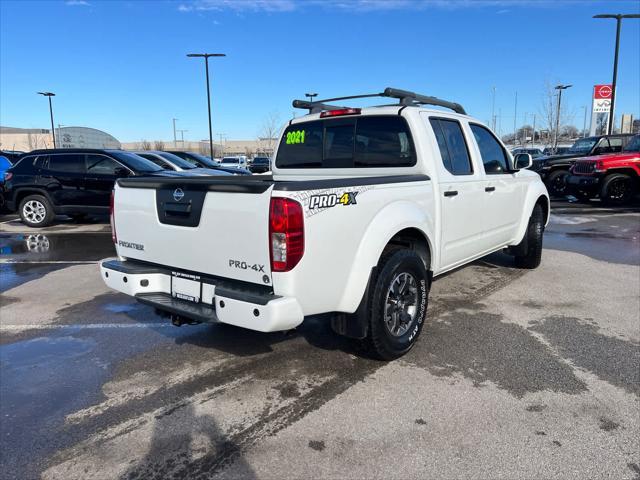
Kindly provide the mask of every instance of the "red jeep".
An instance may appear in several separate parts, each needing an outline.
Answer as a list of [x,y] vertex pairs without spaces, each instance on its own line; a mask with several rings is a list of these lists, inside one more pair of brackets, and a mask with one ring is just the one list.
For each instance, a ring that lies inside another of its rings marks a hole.
[[599,195],[603,203],[617,205],[629,203],[634,197],[640,186],[640,135],[635,135],[622,152],[594,157],[587,157],[576,160],[570,171],[570,175],[566,181],[570,192],[579,198],[586,199]]

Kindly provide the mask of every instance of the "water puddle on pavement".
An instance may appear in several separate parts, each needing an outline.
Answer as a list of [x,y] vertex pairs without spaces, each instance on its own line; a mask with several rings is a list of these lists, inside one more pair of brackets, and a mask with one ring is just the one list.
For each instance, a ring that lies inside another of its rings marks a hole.
[[107,257],[115,256],[115,249],[109,233],[44,234],[40,233],[26,234],[19,233],[15,234],[2,233],[0,237],[0,292],[8,290],[29,281],[39,278],[52,271],[67,267],[71,264],[81,262],[94,262]]

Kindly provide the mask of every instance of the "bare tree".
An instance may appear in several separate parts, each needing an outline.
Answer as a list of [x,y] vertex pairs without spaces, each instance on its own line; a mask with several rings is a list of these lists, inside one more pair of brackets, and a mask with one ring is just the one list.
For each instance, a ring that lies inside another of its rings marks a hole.
[[[547,79],[544,85],[539,113],[541,117],[540,130],[546,130],[550,132],[555,132],[558,112],[557,111],[557,92],[553,83]],[[575,110],[568,103],[565,96],[561,106],[560,119],[560,134],[574,121],[575,115]]]
[[141,151],[142,150],[146,150],[144,151],[151,150],[152,148],[152,146],[150,142],[144,139],[139,143]]
[[595,130],[596,135],[602,135],[607,133],[608,114],[598,114],[596,118],[596,132]]
[[280,115],[276,112],[271,112],[264,119],[258,137],[259,148],[265,151],[268,155],[272,155],[281,129],[280,120]]
[[560,136],[565,138],[568,139],[573,139],[578,137],[579,133],[578,129],[575,126],[571,125],[565,125],[561,127],[560,132]]
[[157,150],[162,151],[165,149],[165,145],[163,141],[155,141],[154,144],[154,149]]

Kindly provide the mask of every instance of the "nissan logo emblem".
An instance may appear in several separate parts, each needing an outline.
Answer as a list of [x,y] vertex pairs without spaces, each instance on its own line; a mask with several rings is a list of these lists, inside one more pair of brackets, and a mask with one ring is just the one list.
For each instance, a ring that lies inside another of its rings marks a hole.
[[173,197],[175,201],[179,201],[184,197],[184,193],[182,189],[180,188],[176,188],[173,193]]

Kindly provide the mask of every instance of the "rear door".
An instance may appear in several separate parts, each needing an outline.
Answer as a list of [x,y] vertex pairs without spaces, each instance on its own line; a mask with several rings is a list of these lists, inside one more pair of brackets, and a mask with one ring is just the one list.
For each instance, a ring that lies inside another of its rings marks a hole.
[[423,113],[428,125],[432,129],[436,139],[441,160],[435,162],[440,182],[439,202],[441,206],[441,235],[440,266],[444,269],[450,268],[462,263],[479,252],[483,230],[483,204],[485,196],[482,172],[473,162],[468,145],[469,141],[466,137],[463,126],[457,119],[445,117],[429,117]]
[[473,147],[473,154],[477,159],[477,163],[483,166],[485,176],[484,189],[483,214],[484,234],[483,242],[487,248],[493,249],[504,245],[512,240],[520,223],[523,210],[524,194],[524,182],[519,180],[516,173],[509,173],[511,166],[511,161],[506,150],[491,131],[487,128],[480,124],[470,123],[469,126],[474,138]]
[[47,169],[42,171],[41,177],[56,205],[67,206],[78,206],[87,205],[88,200],[84,180],[86,172],[85,161],[85,154],[79,153],[69,153],[59,154],[50,154]]

